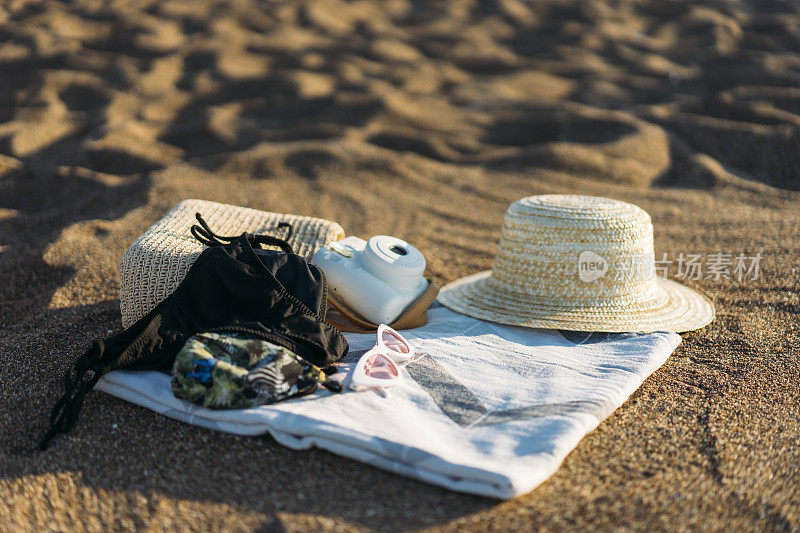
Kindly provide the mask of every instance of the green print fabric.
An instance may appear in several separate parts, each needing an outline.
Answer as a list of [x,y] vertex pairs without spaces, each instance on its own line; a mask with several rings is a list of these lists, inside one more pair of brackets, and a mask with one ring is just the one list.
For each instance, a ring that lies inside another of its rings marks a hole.
[[313,392],[319,383],[325,383],[326,375],[317,367],[304,361],[287,348],[263,340],[234,333],[202,333],[190,337],[177,355],[172,371],[171,385],[175,396],[201,406],[216,409],[238,409],[272,403]]

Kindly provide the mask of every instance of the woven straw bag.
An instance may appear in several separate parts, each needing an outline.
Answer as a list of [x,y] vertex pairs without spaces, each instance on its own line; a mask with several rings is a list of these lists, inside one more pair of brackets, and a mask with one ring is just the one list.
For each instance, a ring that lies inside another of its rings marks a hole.
[[239,235],[245,232],[283,237],[287,231],[277,225],[283,222],[291,224],[292,232],[289,242],[296,253],[310,260],[317,249],[333,241],[340,240],[346,235],[339,224],[323,219],[294,215],[280,214],[195,199],[182,201],[134,242],[123,255],[120,264],[120,303],[123,326],[127,328],[155,307],[177,288],[194,262],[205,247],[193,237],[190,231],[191,226],[196,223],[195,214],[199,212],[213,230],[222,235]]

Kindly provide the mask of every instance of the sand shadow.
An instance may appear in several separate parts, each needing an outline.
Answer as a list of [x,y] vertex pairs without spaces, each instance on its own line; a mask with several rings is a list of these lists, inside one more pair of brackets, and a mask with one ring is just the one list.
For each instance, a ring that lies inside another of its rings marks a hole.
[[[150,181],[147,173],[133,175],[121,185],[109,185],[92,173],[61,166],[65,160],[53,154],[74,148],[74,139],[64,139],[23,159],[21,168],[7,173],[0,182],[0,208],[14,214],[0,220],[0,264],[3,264],[3,283],[0,287],[0,325],[7,326],[27,320],[43,312],[55,291],[73,275],[72,269],[48,264],[42,257],[46,249],[62,231],[77,222],[94,219],[115,219],[146,203]],[[98,169],[141,170],[143,163],[134,156],[103,151],[84,153],[78,157],[89,158],[88,164]],[[64,198],[65,190],[70,195]]]
[[[383,106],[374,96],[356,92],[338,91],[332,94],[312,96],[304,94],[298,82],[288,75],[282,73],[270,74],[252,79],[232,79],[220,71],[217,59],[212,53],[189,54],[184,60],[184,72],[177,86],[190,89],[199,71],[205,71],[218,85],[214,90],[195,97],[186,104],[159,139],[182,149],[187,159],[212,170],[216,167],[214,155],[227,152],[242,151],[260,142],[283,142],[332,139],[343,136],[348,128],[364,126]],[[228,127],[220,126],[214,117],[215,113],[229,105],[239,106],[236,124]],[[276,63],[281,63],[283,54],[273,51],[271,55]]]

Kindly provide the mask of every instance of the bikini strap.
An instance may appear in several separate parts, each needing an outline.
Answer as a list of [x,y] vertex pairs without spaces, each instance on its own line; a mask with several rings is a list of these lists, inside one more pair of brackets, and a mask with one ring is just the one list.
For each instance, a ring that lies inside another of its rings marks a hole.
[[[214,233],[199,212],[195,214],[199,224],[192,225],[190,230],[195,239],[207,246],[220,246],[236,240],[239,236],[226,237],[218,235]],[[246,238],[254,248],[259,248],[263,245],[274,246],[280,247],[285,253],[294,253],[293,248],[287,241],[290,240],[293,233],[293,228],[290,223],[283,221],[278,224],[278,228],[288,228],[286,237],[283,239],[269,235],[256,235],[249,233],[245,233]]]

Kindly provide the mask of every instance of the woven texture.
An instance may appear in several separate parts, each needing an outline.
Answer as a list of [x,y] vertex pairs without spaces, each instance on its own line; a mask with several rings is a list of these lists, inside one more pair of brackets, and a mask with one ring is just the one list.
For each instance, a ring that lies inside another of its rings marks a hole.
[[456,311],[479,318],[513,325],[571,330],[616,332],[687,331],[707,325],[714,317],[714,307],[704,296],[675,282],[658,278],[655,268],[652,224],[649,215],[639,207],[612,199],[569,195],[544,195],[525,198],[513,203],[506,213],[498,250],[492,270],[476,274],[447,285],[439,295],[441,303]]
[[123,326],[128,327],[155,307],[177,288],[194,262],[205,247],[190,234],[190,227],[196,223],[195,214],[199,212],[217,235],[238,236],[245,232],[283,237],[286,233],[286,228],[278,228],[279,223],[286,222],[292,225],[293,231],[289,242],[296,253],[310,260],[315,251],[326,244],[344,237],[344,231],[339,224],[327,220],[303,216],[279,214],[201,200],[186,200],[181,202],[136,240],[124,254],[120,263],[120,302]]

